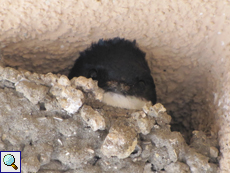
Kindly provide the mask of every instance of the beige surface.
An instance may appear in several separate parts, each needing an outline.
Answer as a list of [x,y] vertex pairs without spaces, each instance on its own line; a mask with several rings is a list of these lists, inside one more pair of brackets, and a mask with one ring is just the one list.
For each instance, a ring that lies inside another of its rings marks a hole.
[[124,37],[128,39],[136,39],[138,44],[147,54],[147,58],[156,84],[159,101],[165,105],[167,109],[174,112],[174,117],[183,120],[185,126],[193,125],[196,129],[201,129],[216,134],[220,126],[220,144],[222,153],[221,166],[222,172],[230,172],[230,148],[229,121],[230,101],[229,97],[230,85],[229,59],[230,55],[230,2],[226,0],[219,1],[197,0],[190,1],[184,0],[173,1],[169,0],[146,1],[136,0],[115,0],[111,1],[101,0],[70,0],[66,1],[46,0],[1,0],[0,7],[0,41],[1,63],[15,67],[19,67],[40,73],[55,72],[61,72],[66,73],[78,56],[78,52],[84,50],[92,41],[96,41],[101,38],[109,38],[117,36]]

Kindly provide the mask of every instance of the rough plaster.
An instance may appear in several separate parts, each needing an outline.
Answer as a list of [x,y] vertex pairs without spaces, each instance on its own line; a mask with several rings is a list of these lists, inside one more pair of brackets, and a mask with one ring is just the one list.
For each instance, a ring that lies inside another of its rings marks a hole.
[[124,37],[131,40],[136,39],[141,49],[145,51],[156,86],[159,102],[163,103],[172,116],[174,124],[181,123],[188,132],[194,129],[203,130],[208,134],[219,135],[220,147],[222,154],[220,165],[222,172],[226,172],[230,169],[229,124],[229,89],[230,80],[229,76],[230,38],[230,2],[226,0],[220,1],[196,0],[192,1],[180,0],[176,1],[164,0],[152,1],[148,0],[144,1],[115,0],[111,1],[82,0],[78,1],[71,0],[65,1],[45,0],[41,1],[33,0],[22,1],[18,0],[1,0],[0,9],[0,41],[1,63],[8,66],[17,67],[41,73],[53,72],[66,74],[71,67],[79,52],[83,50],[93,42],[101,38]]

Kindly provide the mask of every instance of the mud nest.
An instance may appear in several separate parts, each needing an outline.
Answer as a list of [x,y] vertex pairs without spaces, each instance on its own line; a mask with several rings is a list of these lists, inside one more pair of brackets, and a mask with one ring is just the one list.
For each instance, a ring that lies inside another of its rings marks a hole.
[[176,131],[172,132],[170,126],[171,116],[167,114],[166,110],[160,102],[152,106],[149,102],[141,110],[130,110],[112,107],[106,105],[101,102],[103,91],[97,86],[97,82],[83,77],[73,78],[70,82],[65,75],[56,75],[49,73],[44,75],[21,70],[17,70],[7,67],[5,68],[0,66],[0,109],[1,139],[0,147],[1,151],[22,151],[21,167],[23,172],[88,172],[92,173],[105,172],[143,173],[158,172],[197,172],[211,172],[216,173],[218,170],[219,152],[218,141],[212,136],[206,136],[204,132],[200,131],[193,131],[193,135],[189,144],[185,140],[181,133]]

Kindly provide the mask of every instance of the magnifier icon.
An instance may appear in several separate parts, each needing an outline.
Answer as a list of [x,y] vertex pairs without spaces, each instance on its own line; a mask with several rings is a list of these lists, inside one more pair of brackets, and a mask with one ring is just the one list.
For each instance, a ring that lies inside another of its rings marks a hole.
[[4,164],[8,166],[12,166],[16,171],[18,168],[15,164],[15,159],[13,155],[9,154],[8,154],[4,156],[3,160]]

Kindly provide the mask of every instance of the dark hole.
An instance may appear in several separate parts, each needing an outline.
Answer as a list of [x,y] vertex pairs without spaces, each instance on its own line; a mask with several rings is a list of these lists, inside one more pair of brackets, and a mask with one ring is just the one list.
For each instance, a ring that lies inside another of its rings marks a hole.
[[153,171],[157,171],[154,165],[152,163],[151,165],[151,170]]
[[98,160],[101,159],[99,156],[96,156],[92,159],[94,159],[94,161],[92,165],[95,166]]
[[39,103],[40,109],[41,111],[45,111],[46,110],[44,102],[40,102],[42,103]]
[[41,160],[41,154],[38,154],[37,158],[40,162]]
[[137,148],[130,154],[133,155],[138,153],[138,148]]

